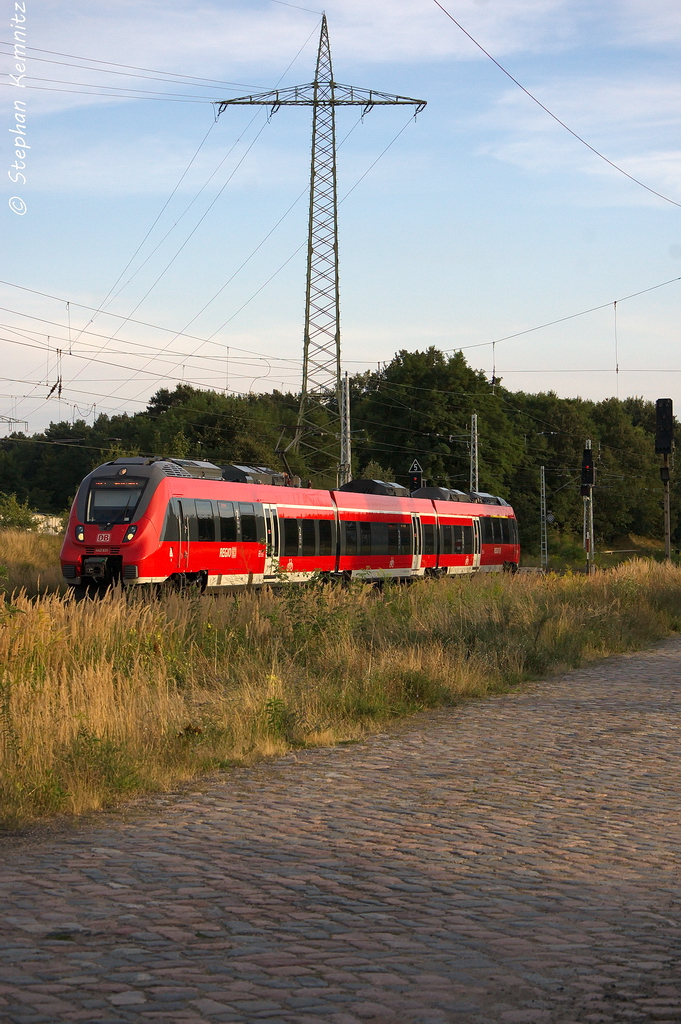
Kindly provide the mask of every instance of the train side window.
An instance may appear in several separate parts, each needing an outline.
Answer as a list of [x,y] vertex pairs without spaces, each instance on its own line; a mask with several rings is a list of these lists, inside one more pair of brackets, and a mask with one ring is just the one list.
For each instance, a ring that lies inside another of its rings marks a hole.
[[299,533],[298,520],[294,519],[283,519],[283,555],[297,557],[299,553]]
[[257,542],[264,545],[266,541],[265,518],[263,506],[260,504],[255,504],[254,508],[256,523],[256,534]]
[[493,530],[491,517],[486,516],[480,516],[480,522],[481,540],[483,544],[489,544],[493,543]]
[[197,539],[200,541],[215,541],[215,527],[213,509],[213,503],[209,500],[196,499],[197,527]]
[[502,519],[498,517],[492,518],[492,525],[493,541],[496,545],[502,543],[503,539],[503,534]]
[[302,529],[302,556],[315,556],[315,522],[311,519],[303,519],[301,523]]
[[237,540],[237,528],[233,502],[217,501],[220,526],[220,540],[223,542],[233,542]]
[[464,545],[463,536],[463,526],[454,524],[453,529],[453,552],[456,554],[462,554]]
[[179,523],[177,506],[176,502],[171,499],[168,504],[161,541],[179,542],[180,538]]
[[255,512],[253,504],[247,503],[239,503],[239,514],[241,529],[241,538],[242,542],[254,543],[258,541],[258,535]]
[[371,533],[371,549],[373,555],[389,555],[389,529],[388,524],[384,523],[370,523]]
[[465,554],[473,554],[473,530],[472,526],[465,525],[463,528],[464,537],[463,552]]
[[351,521],[345,521],[345,555],[356,555],[358,552],[358,526],[357,522]]
[[190,541],[194,541],[198,540],[198,527],[194,499],[190,499],[182,498],[180,502],[181,506],[181,514],[185,524],[185,529],[187,537]]
[[400,523],[398,526],[400,542],[400,553],[403,555],[412,553],[412,542],[413,536],[411,524]]
[[508,519],[504,518],[500,519],[501,533],[501,537],[502,543],[507,544],[511,543],[509,523]]
[[508,519],[510,529],[511,543],[518,545],[519,539],[517,523],[516,519]]
[[444,554],[453,554],[453,536],[452,525],[446,524],[441,526],[441,552]]
[[371,533],[371,524],[367,522],[360,522],[360,554],[364,556],[372,554],[372,548],[371,544],[372,540]]
[[399,524],[395,523],[388,523],[388,554],[392,555],[399,554],[399,532],[398,528]]
[[320,520],[318,524],[319,536],[319,552],[320,556],[329,556],[333,554],[332,545],[332,522],[329,520]]
[[435,554],[435,528],[434,524],[423,523],[423,551],[424,555],[431,555]]

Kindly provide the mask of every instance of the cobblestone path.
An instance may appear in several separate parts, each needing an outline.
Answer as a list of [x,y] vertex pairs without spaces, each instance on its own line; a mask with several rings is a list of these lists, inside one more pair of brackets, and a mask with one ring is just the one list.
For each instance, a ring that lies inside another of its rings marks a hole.
[[155,801],[139,820],[109,820],[60,837],[0,848],[0,901],[3,931],[0,964],[0,1020],[10,1022],[268,1022],[272,1024],[442,1024],[449,1021],[470,1024],[681,1021],[679,838],[681,639],[673,639],[646,653],[614,659],[516,693],[421,715],[361,744],[301,753],[251,769],[238,769],[207,791]]

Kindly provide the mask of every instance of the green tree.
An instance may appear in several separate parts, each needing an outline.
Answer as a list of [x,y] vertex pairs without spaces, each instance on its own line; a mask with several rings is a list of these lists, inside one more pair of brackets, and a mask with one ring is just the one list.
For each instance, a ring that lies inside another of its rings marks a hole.
[[14,493],[9,495],[0,494],[0,529],[18,529],[29,530],[34,529],[36,524],[34,520],[35,510],[31,509],[27,503],[20,503]]

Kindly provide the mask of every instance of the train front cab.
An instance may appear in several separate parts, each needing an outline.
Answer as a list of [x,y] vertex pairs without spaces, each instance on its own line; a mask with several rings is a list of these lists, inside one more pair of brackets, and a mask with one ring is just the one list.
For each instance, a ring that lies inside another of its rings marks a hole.
[[104,587],[129,577],[131,570],[127,563],[129,554],[141,546],[156,545],[157,536],[154,526],[146,513],[153,502],[158,473],[152,473],[141,459],[124,466],[114,463],[99,467],[82,482],[72,507],[61,554],[62,571],[67,583],[80,590],[85,587]]

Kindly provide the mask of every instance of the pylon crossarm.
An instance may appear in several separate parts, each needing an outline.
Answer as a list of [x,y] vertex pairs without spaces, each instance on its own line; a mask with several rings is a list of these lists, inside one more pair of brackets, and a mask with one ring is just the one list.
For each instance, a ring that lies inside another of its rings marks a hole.
[[[415,114],[419,113],[426,107],[426,101],[332,82],[319,82],[315,97],[315,82],[307,84],[264,92],[217,102],[217,117],[229,106],[238,105],[262,105],[277,108],[284,105],[321,106],[362,106],[368,109],[377,105],[414,105],[416,109]],[[324,87],[321,91],[319,85]]]

